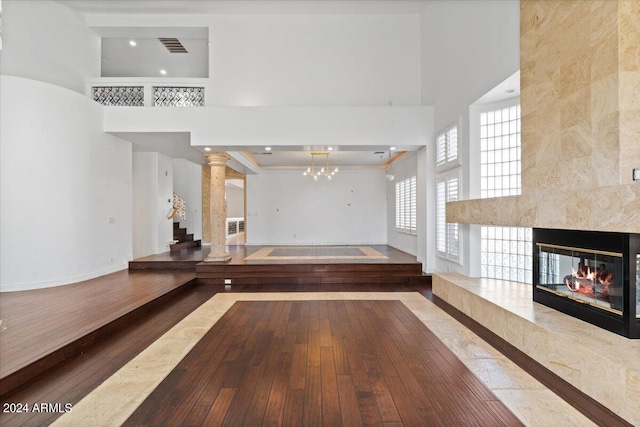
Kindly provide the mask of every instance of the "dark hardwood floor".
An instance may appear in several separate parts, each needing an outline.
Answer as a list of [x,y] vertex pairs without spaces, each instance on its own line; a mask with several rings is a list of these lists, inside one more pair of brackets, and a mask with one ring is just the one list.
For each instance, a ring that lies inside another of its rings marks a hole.
[[522,424],[411,311],[398,301],[264,301],[260,302],[237,302],[165,379],[129,419],[124,425],[256,426],[265,425],[301,426],[306,425],[328,426],[389,425],[443,425],[514,426]]
[[[230,288],[219,285],[193,285],[194,271],[190,269],[137,272],[121,272],[78,284],[43,290],[0,294],[0,316],[9,320],[8,328],[0,334],[0,371],[8,378],[17,373],[28,360],[56,348],[64,334],[79,341],[71,353],[66,346],[53,351],[54,358],[43,365],[35,363],[39,375],[10,391],[0,386],[1,404],[13,402],[77,403],[93,389],[203,303],[219,292],[328,292],[337,291],[376,292],[418,292],[433,301],[430,283],[399,283],[391,284],[341,283],[234,285]],[[378,339],[378,323],[366,331],[355,332],[362,322],[380,311],[364,306],[367,318],[345,305],[343,312],[335,308],[319,325],[331,334],[316,332],[321,310],[310,305],[308,311],[291,307],[290,315],[309,322],[308,333],[296,331],[293,350],[278,350],[280,357],[277,362],[254,351],[264,345],[268,333],[254,333],[248,345],[253,348],[244,353],[236,349],[223,358],[219,373],[224,381],[200,396],[184,418],[185,425],[214,425],[230,416],[228,424],[243,416],[233,402],[244,401],[261,408],[266,400],[272,410],[265,410],[262,420],[267,423],[323,420],[325,425],[337,425],[391,419],[397,414],[402,421],[425,415],[429,412],[415,407],[426,401],[413,398],[426,384],[438,391],[438,382],[423,372],[407,385],[392,371],[385,357],[377,359],[380,371],[385,375],[388,391],[398,398],[390,402],[374,394],[375,371],[370,371],[372,345],[385,350],[398,349],[392,356],[403,355],[410,345],[418,345],[416,352],[433,357],[438,353],[437,363],[454,364],[440,350],[441,343],[432,341],[424,331],[419,332],[420,340],[409,338],[421,326],[412,324],[416,319],[408,315],[397,314],[392,325],[406,343]],[[613,426],[629,424],[548,371],[543,367],[460,313],[441,305],[444,309],[599,425]],[[60,413],[0,413],[0,425],[42,426],[50,424]],[[251,364],[270,363],[269,375],[260,376],[256,369],[232,373],[231,366],[246,362],[249,352],[253,350]],[[457,413],[467,404],[448,406],[452,402],[434,400],[431,404],[444,404],[440,417],[456,419],[465,415]],[[271,385],[256,394],[256,401],[245,396],[240,386],[259,381],[262,385],[271,380]],[[420,357],[410,357],[394,368],[397,374],[420,368]],[[188,251],[172,255],[172,259],[196,263],[203,251]],[[489,398],[481,414],[492,413],[505,421],[509,417]],[[183,394],[193,377],[185,371],[178,394]],[[360,354],[345,337],[356,337],[355,344],[365,346]],[[345,332],[335,332],[336,321]],[[298,361],[305,359],[304,370]],[[320,351],[315,350],[319,338]],[[407,336],[405,329],[414,331]],[[321,401],[318,413],[318,397]]]
[[[2,319],[7,321],[7,328],[0,333],[0,396],[21,381],[19,377],[41,372],[77,353],[100,338],[100,334],[108,334],[119,327],[118,321],[126,315],[136,314],[136,310],[194,280],[194,272],[173,270],[160,272],[136,272],[122,271],[90,280],[69,285],[30,291],[0,293],[0,311]],[[103,328],[115,321],[110,331]],[[20,372],[28,366],[31,372]],[[36,360],[39,366],[32,366]]]

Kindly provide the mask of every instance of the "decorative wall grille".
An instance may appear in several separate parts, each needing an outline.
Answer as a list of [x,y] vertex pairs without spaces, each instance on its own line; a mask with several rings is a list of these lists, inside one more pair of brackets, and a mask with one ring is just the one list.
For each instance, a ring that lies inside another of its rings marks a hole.
[[93,94],[93,100],[105,106],[144,106],[144,91],[143,86],[95,86],[92,88]]
[[204,107],[204,87],[165,87],[153,86],[154,100],[154,106],[167,107]]

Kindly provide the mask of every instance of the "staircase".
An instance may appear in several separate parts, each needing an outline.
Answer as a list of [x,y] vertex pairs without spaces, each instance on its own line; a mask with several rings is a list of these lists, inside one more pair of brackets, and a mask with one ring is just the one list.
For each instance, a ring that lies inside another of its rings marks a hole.
[[186,228],[180,228],[180,222],[173,222],[173,240],[178,242],[170,245],[170,252],[179,251],[189,248],[197,248],[201,247],[201,240],[193,240],[193,234],[188,234]]

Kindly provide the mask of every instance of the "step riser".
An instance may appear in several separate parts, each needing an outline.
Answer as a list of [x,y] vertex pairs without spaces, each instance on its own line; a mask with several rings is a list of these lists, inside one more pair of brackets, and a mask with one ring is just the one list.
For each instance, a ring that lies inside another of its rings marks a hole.
[[200,247],[201,245],[201,240],[198,240],[194,241],[190,241],[178,243],[174,244],[170,246],[170,251],[173,252],[178,251],[189,248]]
[[330,274],[335,273],[342,274],[346,273],[394,275],[396,274],[421,275],[422,273],[420,264],[344,264],[335,264],[331,265],[323,264],[299,264],[277,265],[219,265],[203,263],[196,266],[196,274],[216,274],[220,275],[231,274],[271,274],[275,273],[300,274]]
[[[403,277],[321,277],[278,277],[250,278],[246,277],[232,278],[232,285],[303,285],[326,284],[334,284],[338,285],[349,284],[361,284],[365,285],[376,284],[401,284],[405,285],[430,283],[430,277],[426,276]],[[197,284],[208,285],[225,285],[224,278],[196,278]]]
[[180,242],[193,241],[194,234],[185,234],[181,235],[174,235],[173,238],[174,240],[178,240]]

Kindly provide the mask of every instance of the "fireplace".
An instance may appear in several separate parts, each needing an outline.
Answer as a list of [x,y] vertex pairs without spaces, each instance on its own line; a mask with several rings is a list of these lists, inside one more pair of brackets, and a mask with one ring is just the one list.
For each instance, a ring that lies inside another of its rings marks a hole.
[[537,302],[618,334],[631,338],[640,338],[640,234],[585,231],[546,229],[533,229],[534,254],[533,267],[533,299]]

